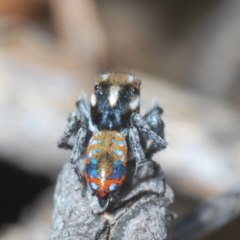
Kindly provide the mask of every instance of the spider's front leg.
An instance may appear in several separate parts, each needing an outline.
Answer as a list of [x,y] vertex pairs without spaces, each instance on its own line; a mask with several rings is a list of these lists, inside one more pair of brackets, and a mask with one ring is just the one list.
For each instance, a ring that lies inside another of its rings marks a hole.
[[84,123],[86,123],[91,119],[90,115],[90,111],[89,106],[87,102],[87,97],[85,93],[82,93],[79,98],[80,99],[76,102],[76,106],[78,110],[79,116],[80,121]]
[[58,147],[60,148],[73,150],[73,146],[70,144],[68,142],[71,136],[72,136],[76,135],[78,130],[81,126],[82,125],[87,125],[89,120],[90,115],[89,108],[87,103],[86,96],[85,94],[81,94],[80,98],[77,102],[76,105],[79,111],[71,113],[68,119],[68,124],[63,134],[58,143]]
[[58,143],[58,147],[60,148],[73,150],[73,146],[67,142],[69,141],[69,140],[72,135],[76,134],[77,131],[79,127],[80,123],[80,121],[77,113],[76,112],[72,112],[74,113],[71,113],[68,120],[68,124],[63,134]]
[[[70,160],[72,166],[80,181],[82,178],[78,165],[78,162],[80,159],[83,148],[83,145],[85,141],[87,133],[87,128],[79,119],[79,117],[77,113],[73,112],[70,116],[68,121],[69,121],[65,131],[63,135],[58,143],[58,147],[61,148],[68,149],[72,150],[72,152]],[[75,138],[75,142],[73,146],[70,144],[68,142],[71,136],[73,136],[76,135]]]
[[75,143],[73,147],[73,150],[71,156],[70,161],[74,170],[77,175],[79,180],[81,181],[82,179],[82,175],[79,168],[78,163],[81,157],[82,152],[86,138],[87,134],[87,129],[85,126],[81,126],[78,131],[76,137]]
[[164,139],[164,122],[162,121],[161,116],[163,112],[162,108],[157,104],[155,104],[143,117],[143,118],[155,133],[157,133],[160,137]]
[[165,140],[153,130],[151,128],[146,121],[146,120],[141,117],[140,114],[136,113],[132,116],[132,121],[135,127],[136,126],[138,130],[138,131],[142,133],[148,139],[152,140],[152,144],[150,146],[146,151],[146,156],[148,159],[152,157],[152,156],[155,152],[160,151],[166,148],[167,144]]
[[[143,118],[153,131],[159,136],[163,139],[164,139],[164,123],[161,118],[161,116],[163,112],[162,108],[157,104],[155,104],[151,109],[151,110],[144,115]],[[153,142],[147,149],[145,152],[147,158],[151,158],[155,152],[159,151],[159,150],[158,146]]]
[[[67,149],[73,150],[71,156],[70,161],[75,172],[80,180],[82,179],[82,178],[78,164],[79,159],[80,160],[82,153],[84,149],[84,145],[86,138],[87,134],[90,134],[90,131],[88,131],[89,120],[90,116],[89,109],[87,102],[86,97],[83,93],[79,100],[76,104],[78,111],[71,114],[68,120],[68,124],[65,131],[58,144],[58,147],[62,148]],[[74,146],[68,143],[69,140],[71,136],[74,136],[75,140]]]
[[144,151],[142,146],[140,142],[140,139],[138,131],[136,128],[136,127],[133,126],[128,129],[128,144],[130,148],[132,154],[135,160],[136,164],[135,173],[134,175],[136,175],[139,169],[147,159],[146,159]]

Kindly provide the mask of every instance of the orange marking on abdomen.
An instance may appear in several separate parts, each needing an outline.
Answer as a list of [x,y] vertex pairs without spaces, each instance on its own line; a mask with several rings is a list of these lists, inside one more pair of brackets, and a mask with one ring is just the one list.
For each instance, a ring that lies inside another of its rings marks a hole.
[[109,180],[105,180],[103,181],[97,178],[89,178],[86,172],[84,174],[85,178],[88,183],[92,182],[98,185],[99,188],[96,190],[99,197],[103,198],[106,197],[109,192],[109,188],[111,184],[118,184],[116,185],[121,186],[125,179],[125,176],[122,176],[120,180],[113,179]]

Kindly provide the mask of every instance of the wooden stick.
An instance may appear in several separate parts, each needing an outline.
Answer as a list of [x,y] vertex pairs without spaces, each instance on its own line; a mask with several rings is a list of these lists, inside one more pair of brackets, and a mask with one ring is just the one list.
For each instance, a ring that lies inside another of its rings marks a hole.
[[201,238],[209,234],[230,222],[240,215],[240,181],[238,184],[229,190],[209,200],[205,201],[191,211],[176,222],[175,227],[173,233],[173,240],[196,240]]

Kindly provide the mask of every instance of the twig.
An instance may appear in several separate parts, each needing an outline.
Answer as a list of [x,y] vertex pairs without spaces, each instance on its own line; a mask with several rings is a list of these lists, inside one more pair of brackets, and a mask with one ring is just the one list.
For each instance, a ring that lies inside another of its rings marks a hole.
[[84,239],[137,239],[154,239],[158,240],[165,239],[169,239],[171,228],[175,215],[165,208],[173,201],[173,192],[164,182],[163,174],[158,164],[153,161],[148,161],[144,166],[137,176],[135,181],[131,180],[134,166],[130,161],[128,170],[129,174],[129,179],[127,179],[125,185],[117,198],[112,201],[107,211],[103,212],[98,203],[97,197],[93,196],[91,190],[87,189],[84,197],[83,189],[69,163],[65,165],[58,179],[54,197],[54,203],[53,224],[49,240]]
[[240,182],[236,186],[220,195],[209,200],[204,202],[190,212],[182,218],[177,221],[173,233],[173,240],[195,240],[199,239],[216,230],[222,226],[228,223],[240,215]]

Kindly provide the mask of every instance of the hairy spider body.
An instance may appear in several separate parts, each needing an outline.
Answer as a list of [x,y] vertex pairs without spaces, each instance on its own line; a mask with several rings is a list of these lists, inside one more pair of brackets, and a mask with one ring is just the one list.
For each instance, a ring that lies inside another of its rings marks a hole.
[[103,130],[99,132],[94,134],[90,140],[87,148],[86,157],[85,161],[86,165],[84,176],[86,180],[89,184],[91,188],[96,194],[100,198],[107,198],[109,194],[115,192],[123,183],[126,177],[127,151],[127,147],[124,135],[116,131]]
[[92,120],[93,124],[97,125],[100,130],[102,129],[115,130],[119,131],[130,126],[131,124],[131,116],[133,112],[138,113],[140,105],[140,95],[139,97],[141,83],[139,79],[135,79],[133,76],[124,74],[105,74],[100,76],[97,81],[95,87],[95,91],[92,95],[91,100],[91,112]]
[[[81,181],[83,173],[80,171],[78,163],[80,159],[85,159],[85,165],[84,178],[89,184],[94,193],[98,196],[100,205],[103,206],[105,201],[101,200],[111,198],[113,192],[119,189],[123,184],[126,174],[126,165],[128,160],[134,160],[136,164],[135,171],[136,175],[140,167],[157,152],[166,148],[167,144],[164,138],[164,124],[161,118],[162,110],[158,105],[154,105],[151,110],[141,117],[139,113],[140,103],[140,87],[141,81],[132,75],[124,74],[109,73],[98,76],[95,86],[95,90],[91,97],[90,108],[83,94],[77,103],[78,111],[72,113],[69,118],[69,123],[65,131],[58,144],[59,148],[72,149],[71,159],[70,160],[73,168]],[[74,145],[69,144],[69,139],[73,136],[75,140]],[[148,145],[148,140],[152,141]]]

